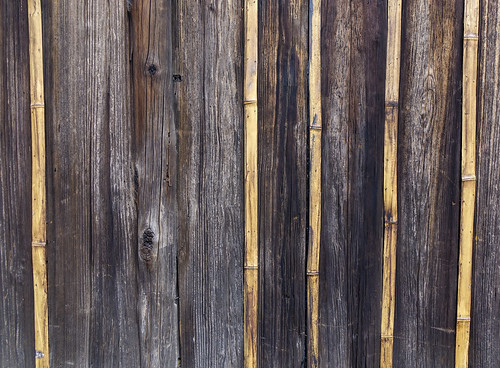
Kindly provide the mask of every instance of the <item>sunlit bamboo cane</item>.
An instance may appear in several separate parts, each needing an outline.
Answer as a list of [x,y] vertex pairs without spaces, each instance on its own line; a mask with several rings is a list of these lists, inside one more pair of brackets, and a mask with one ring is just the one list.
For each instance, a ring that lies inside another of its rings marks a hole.
[[383,263],[383,282],[381,328],[381,368],[391,368],[393,363],[393,343],[395,303],[396,250],[398,221],[397,208],[397,148],[400,65],[401,41],[401,0],[388,0],[388,7],[387,58],[386,65],[385,104],[384,162],[384,240]]
[[43,368],[49,367],[48,332],[47,278],[46,271],[46,212],[45,163],[45,120],[43,70],[42,33],[42,24],[40,0],[28,0],[29,49],[30,69],[31,113],[32,161],[32,252],[34,295],[35,356],[36,360],[36,367]]
[[244,19],[245,28],[244,33],[244,127],[244,142],[245,168],[244,172],[245,194],[245,245],[244,268],[244,368],[257,368],[257,326],[258,294],[258,221],[257,217],[258,195],[257,160],[258,136],[257,96],[258,20],[258,0],[245,0]]
[[472,274],[473,236],[476,187],[476,91],[478,44],[479,12],[479,0],[465,0],[464,23],[463,80],[462,132],[462,156],[461,171],[462,181],[461,204],[460,239],[459,270],[457,306],[456,345],[455,367],[460,368],[468,367],[469,334],[470,328],[471,290]]
[[310,5],[310,20],[309,59],[309,143],[310,166],[309,217],[309,236],[307,270],[307,320],[308,332],[307,355],[308,368],[317,368],[319,364],[318,310],[319,306],[319,265],[321,218],[321,138],[322,134],[321,103],[321,49],[320,45],[321,37],[321,0],[311,0]]

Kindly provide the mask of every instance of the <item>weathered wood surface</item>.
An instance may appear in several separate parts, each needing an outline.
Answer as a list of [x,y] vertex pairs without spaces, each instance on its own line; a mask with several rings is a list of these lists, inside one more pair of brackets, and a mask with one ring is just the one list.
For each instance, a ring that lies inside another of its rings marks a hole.
[[260,272],[259,295],[259,367],[299,367],[304,363],[305,341],[306,282],[305,277],[306,263],[307,185],[307,140],[308,112],[307,108],[308,2],[303,0],[282,1],[268,0],[259,5],[260,52],[258,78],[259,119],[259,148],[258,152],[259,172],[259,260]]
[[386,5],[382,1],[367,3],[360,1],[327,1],[322,3],[322,51],[323,129],[322,226],[320,264],[320,319],[319,323],[320,367],[371,367],[380,365],[380,325],[382,226],[382,168],[384,117],[384,92]]
[[482,0],[480,4],[481,13],[479,43],[480,66],[478,77],[478,142],[477,171],[478,175],[476,219],[476,237],[474,247],[470,346],[469,361],[470,367],[493,367],[500,366],[500,349],[498,343],[500,332],[499,312],[500,308],[500,256],[498,244],[500,233],[500,221],[498,201],[500,194],[499,182],[500,150],[500,71],[499,67],[500,49],[500,8],[496,1]]
[[176,366],[179,356],[178,344],[177,255],[177,166],[176,127],[173,111],[172,29],[172,2],[168,0],[139,0],[133,2],[130,8],[131,41],[132,47],[133,110],[135,133],[135,184],[137,209],[138,243],[138,310],[140,357],[141,367]]
[[243,261],[244,237],[243,146],[242,32],[243,28],[243,10],[241,1],[223,0],[214,3],[178,0],[175,7],[174,26],[174,83],[176,119],[178,123],[178,220],[179,228],[178,239],[179,253],[178,268],[181,363],[183,367],[243,367]]
[[96,1],[90,2],[71,1],[67,2],[46,2],[44,27],[46,44],[46,76],[48,171],[49,225],[48,234],[49,312],[49,332],[51,367],[92,367],[140,366],[137,306],[137,216],[134,190],[133,129],[131,115],[130,80],[126,2],[118,1],[106,2]]
[[460,159],[461,85],[463,0],[451,0],[434,2],[411,0],[403,3],[402,40],[398,166],[399,215],[396,276],[396,302],[394,340],[394,367],[454,367],[457,282],[457,269],[460,199]]
[[0,288],[2,297],[0,299],[0,367],[34,367],[33,290],[33,281],[31,259],[31,155],[29,75],[27,1],[15,2],[5,1],[0,3],[0,16],[2,20],[0,27],[0,203]]

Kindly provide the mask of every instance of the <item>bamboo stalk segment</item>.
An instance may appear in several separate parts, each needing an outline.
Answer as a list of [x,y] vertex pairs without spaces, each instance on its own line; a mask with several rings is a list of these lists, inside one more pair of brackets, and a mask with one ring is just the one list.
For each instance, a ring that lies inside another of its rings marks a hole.
[[318,313],[319,301],[319,263],[321,219],[321,139],[322,135],[321,102],[321,49],[320,45],[321,37],[321,0],[311,0],[310,17],[309,62],[309,119],[310,123],[309,136],[310,173],[309,210],[309,236],[307,270],[307,320],[308,330],[307,357],[308,367],[318,367],[319,361]]
[[385,105],[384,161],[384,239],[383,262],[383,281],[381,327],[381,368],[388,368],[393,366],[393,341],[395,302],[396,245],[397,241],[397,224],[398,220],[397,209],[397,146],[400,66],[401,40],[401,0],[388,0],[388,7],[387,59],[386,64]]
[[257,89],[258,33],[258,5],[257,0],[245,0],[244,19],[245,24],[244,59],[244,134],[245,146],[244,150],[245,160],[245,241],[244,276],[244,368],[257,368],[257,340],[258,282],[258,192],[257,161],[258,137]]
[[476,89],[478,54],[479,8],[479,0],[465,0],[464,23],[463,80],[462,133],[462,154],[461,171],[462,179],[460,235],[459,270],[458,282],[456,340],[455,367],[464,368],[468,366],[469,335],[470,329],[471,294],[472,272],[473,238],[476,188]]
[[49,367],[48,326],[47,284],[46,265],[46,219],[45,162],[45,122],[43,74],[42,29],[40,0],[28,0],[29,51],[30,59],[31,126],[32,146],[32,256],[34,291],[35,354],[36,367],[43,368]]

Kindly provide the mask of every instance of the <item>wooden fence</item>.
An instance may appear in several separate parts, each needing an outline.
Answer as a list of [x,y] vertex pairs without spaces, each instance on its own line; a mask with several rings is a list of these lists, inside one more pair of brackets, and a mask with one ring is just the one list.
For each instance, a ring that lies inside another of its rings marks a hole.
[[[0,9],[0,367],[124,367],[485,367],[500,367],[500,8],[495,0],[107,0],[25,0],[3,0]],[[43,316],[48,304],[48,324]]]

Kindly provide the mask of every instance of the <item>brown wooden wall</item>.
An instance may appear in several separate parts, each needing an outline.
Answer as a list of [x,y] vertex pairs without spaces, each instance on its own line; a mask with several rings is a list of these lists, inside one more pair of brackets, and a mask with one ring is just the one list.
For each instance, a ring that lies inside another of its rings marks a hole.
[[[47,249],[50,367],[243,367],[244,150],[243,84],[244,0],[56,0],[42,0],[44,47],[47,153]],[[319,288],[319,355],[320,367],[378,367],[380,363],[383,225],[384,97],[387,30],[387,2],[382,0],[323,0],[321,17],[322,93],[322,219]],[[464,0],[403,0],[398,151],[398,228],[394,344],[394,367],[454,367],[459,237],[463,14]],[[309,0],[259,0],[258,123],[259,274],[258,367],[303,367],[306,363],[306,269],[308,226],[308,60]],[[26,0],[0,1],[0,359],[0,367],[34,367],[33,287],[31,259],[31,172],[28,32]],[[495,0],[481,0],[478,89],[478,170],[469,367],[500,368],[500,65],[500,6]]]

